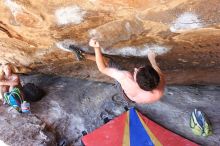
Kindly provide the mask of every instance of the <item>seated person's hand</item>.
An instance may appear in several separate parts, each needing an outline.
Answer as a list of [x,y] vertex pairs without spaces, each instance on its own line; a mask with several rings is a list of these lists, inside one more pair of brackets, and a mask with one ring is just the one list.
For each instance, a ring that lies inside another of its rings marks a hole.
[[94,48],[99,48],[100,47],[99,42],[94,39],[90,39],[89,43],[89,47],[90,46]]

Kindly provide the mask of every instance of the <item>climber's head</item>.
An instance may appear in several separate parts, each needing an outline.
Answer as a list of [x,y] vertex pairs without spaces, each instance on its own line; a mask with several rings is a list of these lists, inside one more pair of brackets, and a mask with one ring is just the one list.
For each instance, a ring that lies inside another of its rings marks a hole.
[[158,86],[160,79],[160,77],[156,70],[150,65],[146,65],[143,67],[141,67],[137,69],[138,68],[135,68],[134,73],[134,78],[135,80],[138,84],[140,88],[146,91],[150,91],[154,89]]

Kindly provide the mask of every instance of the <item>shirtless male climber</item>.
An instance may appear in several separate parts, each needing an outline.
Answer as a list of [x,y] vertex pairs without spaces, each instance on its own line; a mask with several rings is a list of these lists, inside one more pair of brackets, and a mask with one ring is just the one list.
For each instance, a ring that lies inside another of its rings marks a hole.
[[95,57],[94,55],[86,54],[77,47],[72,45],[73,46],[70,45],[68,49],[69,50],[73,51],[75,53],[78,60],[88,59],[91,60],[96,61],[96,63],[100,72],[115,79],[116,80],[120,83],[120,91],[121,93],[124,97],[129,99],[134,102],[139,103],[152,103],[158,101],[163,95],[164,94],[165,82],[164,76],[157,64],[155,59],[156,55],[152,52],[148,54],[148,58],[151,64],[152,65],[146,65],[142,67],[136,68],[134,68],[134,72],[132,73],[129,72],[124,70],[121,70],[119,66],[111,59],[107,58],[102,55],[100,47],[99,42],[94,39],[91,39],[89,43],[90,46],[94,48],[95,52]]
[[12,70],[10,64],[6,64],[2,65],[2,72],[0,74],[0,100],[2,100],[3,102],[4,93],[9,92],[15,87],[20,87],[20,79],[18,75],[12,73]]

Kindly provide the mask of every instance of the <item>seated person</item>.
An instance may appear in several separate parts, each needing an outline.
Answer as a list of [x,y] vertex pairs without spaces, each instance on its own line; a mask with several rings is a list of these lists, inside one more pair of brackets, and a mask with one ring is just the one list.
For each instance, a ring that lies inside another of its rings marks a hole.
[[20,84],[20,79],[18,75],[12,73],[12,70],[10,64],[6,64],[2,65],[2,70],[0,74],[0,100],[2,100],[3,102],[4,93],[12,91],[14,87],[18,87],[22,86]]

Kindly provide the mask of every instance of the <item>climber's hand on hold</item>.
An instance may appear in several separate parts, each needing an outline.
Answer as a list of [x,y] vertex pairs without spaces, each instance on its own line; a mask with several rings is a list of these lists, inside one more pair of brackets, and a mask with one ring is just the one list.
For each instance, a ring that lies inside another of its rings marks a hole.
[[99,42],[94,39],[90,39],[89,43],[89,47],[90,46],[94,48],[99,48],[100,47]]
[[155,60],[156,56],[156,53],[152,51],[149,51],[148,56],[148,58],[150,61],[153,60],[151,61]]

